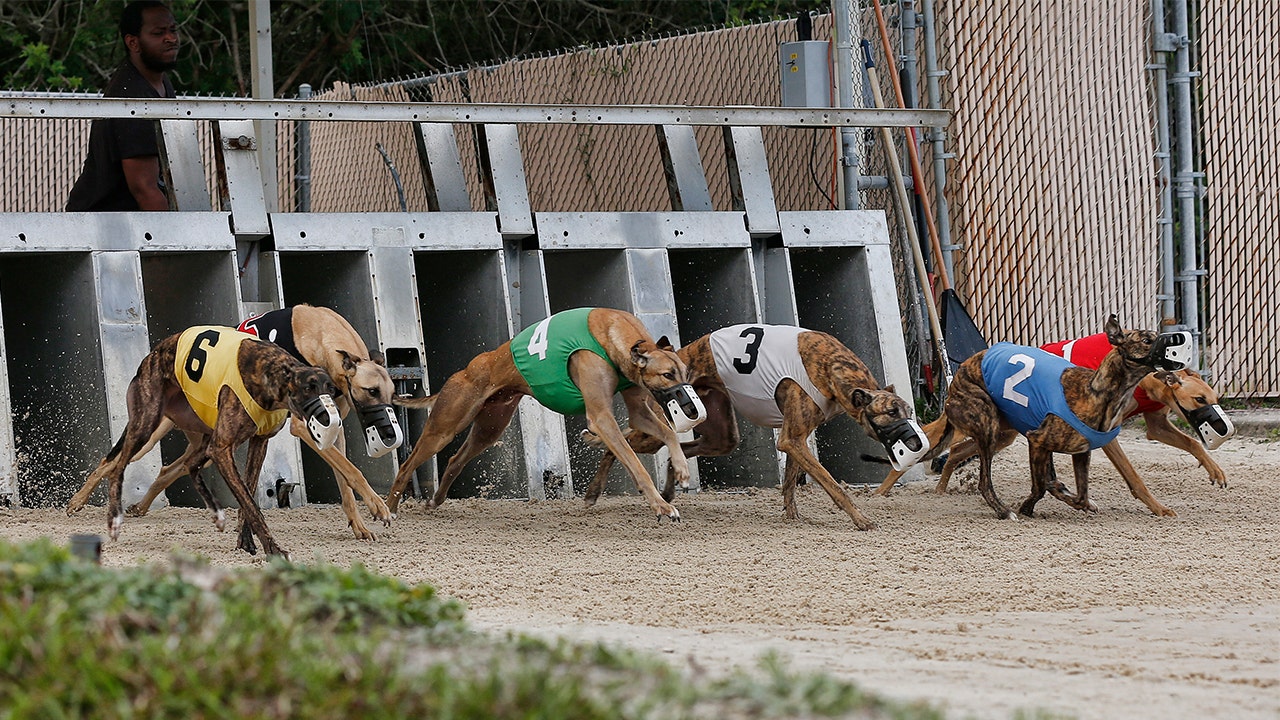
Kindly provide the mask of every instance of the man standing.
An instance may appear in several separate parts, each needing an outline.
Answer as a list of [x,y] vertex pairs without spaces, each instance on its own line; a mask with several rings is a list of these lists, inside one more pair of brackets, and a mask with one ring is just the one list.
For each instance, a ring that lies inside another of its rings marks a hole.
[[[161,181],[156,121],[136,118],[103,118],[92,121],[88,153],[80,176],[70,193],[66,210],[71,211],[164,211],[170,208]],[[170,9],[158,0],[138,0],[127,5],[121,15],[119,30],[128,55],[110,79],[103,95],[116,98],[174,98],[176,93],[166,74],[175,67],[178,48],[177,24]]]

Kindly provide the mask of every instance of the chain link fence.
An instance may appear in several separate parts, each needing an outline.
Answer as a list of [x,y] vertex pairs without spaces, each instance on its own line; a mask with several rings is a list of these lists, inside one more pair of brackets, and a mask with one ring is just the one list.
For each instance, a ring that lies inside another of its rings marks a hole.
[[1206,244],[1208,251],[1206,287],[1211,356],[1219,391],[1227,396],[1248,398],[1280,396],[1280,287],[1280,254],[1277,250],[1276,229],[1280,221],[1280,156],[1275,143],[1275,113],[1280,104],[1280,47],[1275,40],[1280,31],[1280,6],[1274,3],[1202,3],[1196,16],[1201,69],[1202,158],[1207,190]]

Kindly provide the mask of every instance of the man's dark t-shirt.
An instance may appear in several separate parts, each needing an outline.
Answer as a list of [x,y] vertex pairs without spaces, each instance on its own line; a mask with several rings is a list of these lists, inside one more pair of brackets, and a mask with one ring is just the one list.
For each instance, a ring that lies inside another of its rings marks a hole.
[[[155,120],[137,118],[100,118],[92,121],[87,156],[80,176],[71,190],[66,209],[70,211],[130,211],[139,209],[137,202],[130,191],[121,164],[122,159],[147,156],[159,156]],[[104,97],[125,98],[160,98],[155,89],[127,59],[111,77],[103,94]],[[167,75],[164,80],[165,98],[177,97]]]

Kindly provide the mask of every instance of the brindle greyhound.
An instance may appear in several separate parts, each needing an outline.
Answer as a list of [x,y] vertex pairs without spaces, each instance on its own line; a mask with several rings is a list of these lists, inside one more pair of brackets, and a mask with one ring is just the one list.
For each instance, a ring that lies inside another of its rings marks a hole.
[[[1169,421],[1169,412],[1175,412],[1188,423],[1187,412],[1217,405],[1220,400],[1215,390],[1194,370],[1184,369],[1172,373],[1146,375],[1137,386],[1150,399],[1159,403],[1159,408],[1143,411],[1135,399],[1132,410],[1126,412],[1126,419],[1142,414],[1145,421],[1147,438],[1182,450],[1194,456],[1206,470],[1212,483],[1226,488],[1225,473],[1202,444],[1174,427]],[[1103,446],[1104,453],[1121,475],[1133,496],[1145,504],[1155,515],[1173,517],[1177,514],[1155,499],[1125,454],[1117,439]],[[973,439],[967,438],[953,445],[935,488],[936,494],[946,493],[953,472],[978,453]],[[874,494],[885,495],[902,473],[892,472]],[[1002,444],[994,449],[998,454],[1018,436],[1011,432],[999,439]]]
[[[1135,387],[1150,373],[1162,382],[1170,381],[1168,371],[1151,372],[1160,359],[1156,332],[1122,329],[1115,315],[1111,315],[1103,328],[1114,349],[1106,355],[1097,371],[1075,366],[1062,371],[1059,382],[1067,405],[1081,423],[1096,432],[1109,433],[1123,421]],[[934,455],[967,436],[980,460],[979,491],[999,518],[1016,518],[995,494],[991,476],[991,459],[998,450],[1009,445],[1018,433],[997,406],[984,378],[983,360],[989,351],[979,352],[962,363],[951,384],[942,417],[924,427]],[[1075,509],[1096,511],[1087,494],[1091,441],[1060,416],[1049,414],[1037,428],[1024,433],[1028,441],[1032,490],[1017,512],[1033,518],[1035,504],[1048,492]],[[1053,453],[1072,454],[1077,493],[1073,496],[1057,481],[1052,461]],[[1017,386],[1016,375],[1003,385],[1004,393]],[[882,495],[897,477],[892,476],[876,491]]]
[[[912,417],[911,408],[890,386],[882,389],[860,358],[830,334],[799,329],[793,344],[766,345],[764,349],[781,356],[797,353],[808,381],[826,400],[823,408],[794,378],[784,378],[772,388],[772,401],[777,410],[763,418],[747,410],[742,397],[726,387],[720,372],[753,372],[757,363],[737,364],[734,370],[718,369],[712,342],[713,333],[693,341],[677,352],[688,367],[690,381],[706,405],[708,419],[696,428],[694,441],[681,443],[685,457],[726,455],[736,448],[740,440],[734,406],[756,425],[780,428],[776,447],[787,456],[782,492],[785,518],[796,519],[795,489],[802,472],[814,478],[860,530],[874,529],[877,525],[861,513],[844,490],[810,450],[806,439],[824,422],[845,413],[857,421],[870,438],[879,441],[889,427]],[[615,459],[611,452],[605,452],[585,496],[588,505],[596,503]],[[654,453],[662,446],[661,441],[633,427],[625,434],[630,447],[637,453]],[[669,500],[675,493],[674,477],[669,473],[663,496]],[[600,444],[598,439],[583,433],[588,443]]]
[[[620,391],[632,425],[658,437],[670,450],[677,477],[686,484],[690,473],[674,428],[647,403],[653,392],[664,393],[687,383],[686,368],[664,337],[656,343],[637,317],[619,309],[596,308],[568,312],[587,312],[586,329],[607,357],[585,348],[572,351],[558,372],[566,374],[580,394],[578,414],[585,414],[590,428],[621,460],[660,521],[663,516],[678,521],[680,512],[659,494],[641,462],[627,446],[612,409],[612,396]],[[548,337],[547,324],[558,316],[551,317],[498,347],[474,357],[466,368],[453,374],[435,395],[418,399],[396,398],[396,405],[431,409],[419,439],[400,468],[386,501],[394,514],[414,469],[437,453],[467,426],[471,428],[461,448],[449,459],[428,507],[437,507],[445,501],[452,482],[471,459],[496,442],[509,423],[522,397],[532,395],[545,405],[517,365],[512,349],[527,357],[538,355],[557,339]]]
[[[302,362],[325,370],[333,380],[340,394],[335,402],[344,421],[353,407],[363,409],[389,403],[394,394],[393,384],[381,356],[372,356],[357,332],[343,317],[331,309],[302,304],[288,308],[292,331],[291,354]],[[355,537],[361,540],[376,540],[376,536],[361,519],[355,500],[355,493],[359,493],[374,519],[389,527],[391,514],[383,498],[374,491],[360,470],[347,458],[345,435],[339,434],[333,446],[320,450],[302,420],[295,416],[291,421],[290,432],[316,451],[334,471],[340,493],[342,508]],[[188,449],[180,458],[165,466],[142,500],[128,508],[126,512],[132,516],[145,516],[157,496],[187,472],[187,467],[200,452],[188,434]],[[254,321],[264,318],[256,315],[242,323],[239,329],[259,336]],[[174,427],[166,418],[154,433],[153,440],[158,441]],[[141,450],[135,461],[155,445],[151,442]],[[76,496],[88,498],[88,492],[83,489]],[[69,508],[70,513],[80,509],[77,505]]]
[[[186,433],[195,451],[186,467],[220,531],[225,523],[223,512],[200,477],[200,470],[210,459],[220,471],[239,506],[239,549],[256,554],[253,535],[257,535],[266,554],[288,555],[272,537],[254,496],[268,441],[284,424],[284,416],[308,417],[304,406],[310,401],[337,392],[332,380],[323,370],[304,365],[277,346],[244,335],[229,327],[196,327],[162,340],[141,362],[127,392],[129,418],[124,432],[68,507],[68,515],[82,507],[100,478],[108,481],[108,529],[111,539],[117,540],[123,521],[121,494],[124,470],[165,419]],[[192,383],[205,377],[242,386],[244,398],[229,383],[216,388],[216,406],[211,406],[189,394],[178,374],[184,371]],[[243,475],[238,472],[232,455],[235,448],[248,441],[248,455]],[[222,357],[215,349],[218,344],[235,348],[233,356]],[[201,418],[202,414],[213,419],[212,425]]]

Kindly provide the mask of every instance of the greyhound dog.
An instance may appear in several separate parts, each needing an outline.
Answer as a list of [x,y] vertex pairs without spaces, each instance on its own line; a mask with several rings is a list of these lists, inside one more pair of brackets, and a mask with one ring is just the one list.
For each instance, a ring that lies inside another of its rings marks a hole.
[[[846,512],[860,530],[875,529],[875,524],[861,513],[840,485],[810,451],[806,439],[823,423],[843,413],[857,420],[869,437],[884,444],[895,467],[905,470],[929,449],[907,403],[889,386],[882,389],[860,358],[830,334],[792,326],[745,324],[724,328],[691,342],[677,352],[689,369],[689,380],[706,405],[708,420],[697,427],[695,440],[681,444],[685,457],[726,455],[736,448],[740,438],[733,408],[756,426],[780,428],[777,446],[787,457],[782,489],[785,518],[798,518],[794,495],[801,472],[815,478],[836,504]],[[611,453],[605,453],[585,496],[588,505],[596,502],[615,459]],[[661,441],[633,427],[627,433],[628,444],[637,453],[653,453],[661,447]],[[674,478],[670,474],[663,495],[669,501],[675,492]],[[588,442],[599,444],[599,438],[587,437]]]
[[[335,402],[344,421],[355,407],[366,431],[366,452],[374,458],[398,447],[403,438],[389,402],[394,394],[393,384],[381,356],[372,356],[357,332],[341,315],[331,309],[303,304],[252,316],[243,321],[236,329],[277,344],[303,363],[324,369],[333,380],[339,393]],[[371,487],[361,471],[346,457],[346,435],[339,434],[333,446],[320,451],[302,419],[294,417],[290,427],[291,433],[317,452],[334,471],[340,494],[342,507],[355,538],[362,540],[375,540],[376,536],[363,522],[356,506],[355,493],[359,493],[374,519],[390,526],[391,514],[384,501]],[[189,436],[188,451],[177,460],[165,466],[142,500],[126,509],[131,516],[145,516],[157,496],[187,472],[187,467],[198,452]],[[174,425],[166,419],[156,431],[157,439],[168,433]]]
[[[1016,518],[996,496],[991,480],[991,459],[1000,448],[1007,447],[1020,432],[1028,440],[1032,491],[1017,512],[1033,518],[1035,504],[1048,492],[1075,509],[1095,511],[1088,497],[1088,472],[1091,450],[1114,441],[1137,384],[1150,373],[1161,382],[1170,382],[1171,369],[1180,369],[1189,340],[1184,334],[1160,336],[1148,330],[1123,330],[1114,314],[1105,323],[1104,331],[1113,348],[1095,370],[1071,365],[1060,357],[1036,348],[1000,343],[962,362],[951,385],[942,416],[923,428],[936,454],[964,437],[970,437],[980,462],[979,491],[999,518]],[[1072,454],[1077,493],[1073,496],[1056,479],[1051,456],[1054,452]],[[888,477],[877,492],[883,494],[892,483]]]
[[[396,398],[397,405],[431,409],[420,438],[399,470],[386,501],[394,514],[414,469],[433,456],[469,424],[471,428],[461,448],[450,458],[428,507],[437,507],[445,501],[450,485],[469,461],[496,441],[508,425],[522,397],[531,395],[545,406],[562,414],[585,414],[590,428],[621,460],[660,521],[664,516],[678,521],[680,512],[658,494],[651,478],[627,444],[612,411],[612,396],[620,391],[632,425],[658,437],[670,449],[676,474],[687,485],[689,469],[676,434],[705,418],[705,410],[687,380],[686,368],[664,337],[655,342],[638,318],[624,311],[604,308],[580,308],[558,313],[530,327],[496,349],[477,355],[464,369],[453,374],[435,395],[418,399]],[[656,398],[670,420],[660,417],[646,400]]]
[[[1234,434],[1234,426],[1218,404],[1219,398],[1215,390],[1195,370],[1183,369],[1163,375],[1150,374],[1142,379],[1133,394],[1133,399],[1125,416],[1126,420],[1141,414],[1145,419],[1146,437],[1182,450],[1194,456],[1207,471],[1211,482],[1226,487],[1226,474],[1208,453]],[[1040,348],[1082,366],[1096,369],[1111,347],[1104,333],[1073,340],[1048,344]],[[1176,513],[1156,500],[1131,464],[1116,439],[1101,448],[1120,473],[1134,497],[1143,502],[1155,515],[1174,517]],[[938,494],[945,493],[953,471],[978,453],[970,438],[954,444],[935,489]],[[1176,413],[1194,429],[1199,438],[1199,442],[1180,431],[1169,422],[1170,412]],[[876,494],[885,494],[898,476],[892,473]],[[1016,435],[1010,434],[1007,439],[1011,442]]]
[[[269,438],[276,434],[289,416],[303,419],[319,447],[328,447],[340,433],[341,423],[332,397],[337,391],[327,372],[301,363],[280,348],[228,327],[196,326],[162,340],[142,361],[126,392],[129,416],[124,433],[90,476],[67,510],[69,515],[82,507],[100,478],[108,481],[108,532],[116,541],[123,522],[121,495],[124,469],[151,440],[165,418],[186,434],[192,445],[187,469],[220,531],[225,523],[223,511],[200,477],[200,470],[210,459],[218,468],[239,505],[239,549],[256,554],[253,535],[258,537],[266,554],[288,555],[272,537],[253,498]],[[232,451],[247,440],[248,453],[244,474],[237,472]]]

